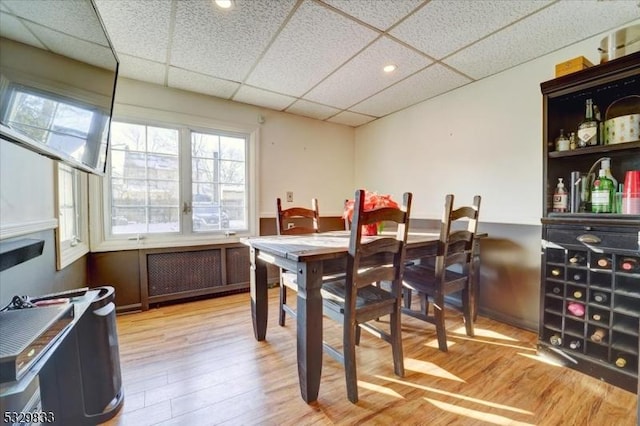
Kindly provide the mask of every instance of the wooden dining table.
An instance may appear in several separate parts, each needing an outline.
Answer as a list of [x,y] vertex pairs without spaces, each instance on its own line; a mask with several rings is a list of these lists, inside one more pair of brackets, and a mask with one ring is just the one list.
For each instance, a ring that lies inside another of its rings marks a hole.
[[[323,304],[321,294],[323,276],[344,273],[346,269],[350,233],[347,230],[303,235],[269,236],[243,238],[242,242],[250,247],[250,258],[251,266],[250,281],[251,311],[255,338],[260,342],[266,339],[268,308],[268,298],[267,265],[271,264],[286,270],[297,272],[297,282],[298,286],[296,312],[297,332],[297,363],[300,389],[302,398],[308,403],[316,401],[318,396],[322,366],[323,346]],[[436,256],[438,245],[439,232],[409,232],[406,248],[406,261]],[[475,298],[475,290],[477,279],[472,279],[471,297]],[[380,236],[362,237],[365,238],[380,238]]]

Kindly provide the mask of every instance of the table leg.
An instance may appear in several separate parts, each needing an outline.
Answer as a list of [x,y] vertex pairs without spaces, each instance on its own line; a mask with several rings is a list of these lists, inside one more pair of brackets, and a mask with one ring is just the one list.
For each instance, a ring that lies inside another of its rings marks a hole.
[[258,253],[252,246],[250,249],[250,260],[251,264],[250,281],[251,309],[252,319],[255,338],[259,341],[265,341],[268,315],[267,272],[266,263],[259,259]]
[[302,398],[309,403],[317,400],[319,389],[322,366],[323,344],[322,346],[323,333],[322,324],[323,306],[321,294],[322,278],[322,262],[299,263],[298,271],[297,316],[297,356],[299,380]]

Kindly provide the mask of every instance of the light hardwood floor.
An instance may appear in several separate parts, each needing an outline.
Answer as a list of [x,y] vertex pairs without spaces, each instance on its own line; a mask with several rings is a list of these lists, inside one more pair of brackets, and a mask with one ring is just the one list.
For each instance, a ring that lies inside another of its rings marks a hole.
[[[257,342],[253,336],[248,293],[157,308],[145,312],[117,316],[125,397],[124,408],[107,425],[329,425],[333,424],[414,425],[611,425],[619,426],[636,425],[636,395],[572,370],[547,364],[536,356],[536,334],[481,317],[476,322],[476,338],[466,338],[461,317],[452,313],[447,316],[449,353],[438,351],[433,326],[404,316],[403,331],[406,377],[394,377],[390,346],[363,331],[357,359],[360,400],[355,406],[347,400],[343,370],[339,364],[325,354],[318,402],[308,405],[300,398],[296,362],[295,322],[288,317],[286,327],[277,326],[277,288],[270,290],[269,321],[266,342]],[[324,323],[325,340],[335,343],[341,340],[341,329],[327,319]]]

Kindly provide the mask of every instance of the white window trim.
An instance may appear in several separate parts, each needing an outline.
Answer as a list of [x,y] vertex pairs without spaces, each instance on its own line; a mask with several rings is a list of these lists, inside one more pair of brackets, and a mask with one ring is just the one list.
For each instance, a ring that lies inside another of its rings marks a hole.
[[133,121],[151,125],[175,127],[182,127],[186,126],[200,130],[211,129],[248,134],[248,166],[247,198],[249,205],[247,221],[248,231],[244,232],[197,235],[186,236],[182,234],[158,235],[152,238],[108,239],[106,227],[105,207],[108,203],[108,180],[106,176],[102,177],[94,175],[89,176],[90,251],[94,252],[191,246],[236,243],[242,238],[259,234],[259,184],[258,180],[259,172],[259,126],[237,125],[217,121],[211,118],[126,105],[118,105],[117,113],[111,121]]
[[72,243],[61,241],[60,222],[61,224],[60,214],[59,195],[59,169],[62,165],[58,162],[54,162],[54,204],[55,214],[58,224],[55,231],[56,253],[56,266],[57,270],[61,270],[90,252],[89,235],[88,190],[87,173],[78,170],[79,176],[79,186],[80,200],[73,200],[80,218],[77,240]]

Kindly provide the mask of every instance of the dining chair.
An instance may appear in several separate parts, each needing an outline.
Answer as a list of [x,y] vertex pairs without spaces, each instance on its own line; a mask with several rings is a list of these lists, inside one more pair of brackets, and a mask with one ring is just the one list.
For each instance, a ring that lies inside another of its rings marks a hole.
[[[348,399],[355,404],[358,400],[356,364],[356,334],[359,327],[370,332],[391,344],[395,374],[403,378],[404,371],[401,329],[402,276],[404,265],[404,248],[407,238],[412,193],[404,193],[402,208],[381,208],[370,211],[364,211],[365,190],[358,190],[355,195],[355,205],[349,241],[346,274],[343,278],[325,282],[322,287],[323,311],[326,316],[342,324],[343,332],[342,351],[324,341],[323,350],[344,365]],[[362,237],[362,226],[383,221],[395,222],[398,226],[395,235],[391,236]],[[374,324],[373,320],[390,314],[389,329],[385,330]],[[382,281],[391,283],[390,290],[374,284]]]
[[[454,293],[461,292],[462,311],[467,335],[474,337],[473,316],[475,289],[470,288],[473,284],[473,273],[474,239],[476,234],[480,207],[481,197],[476,195],[471,206],[465,206],[454,209],[454,195],[448,194],[445,198],[444,212],[441,224],[438,248],[436,259],[426,258],[406,266],[403,279],[404,293],[404,304],[402,313],[435,324],[439,349],[444,352],[448,351],[445,322],[445,296]],[[411,309],[411,298],[414,291],[418,294],[420,301],[420,310]],[[433,315],[429,315],[428,309],[429,299],[433,306]],[[466,228],[459,223],[466,221]]]
[[[277,214],[276,218],[278,235],[285,235],[308,234],[319,232],[319,212],[317,199],[313,197],[311,208],[299,207],[292,207],[287,209],[283,209],[281,199],[277,198],[276,202]],[[296,314],[294,309],[287,304],[287,288],[297,292],[297,273],[288,271],[280,270],[280,277],[279,312],[279,325],[284,327],[285,323],[286,313],[295,318]]]

